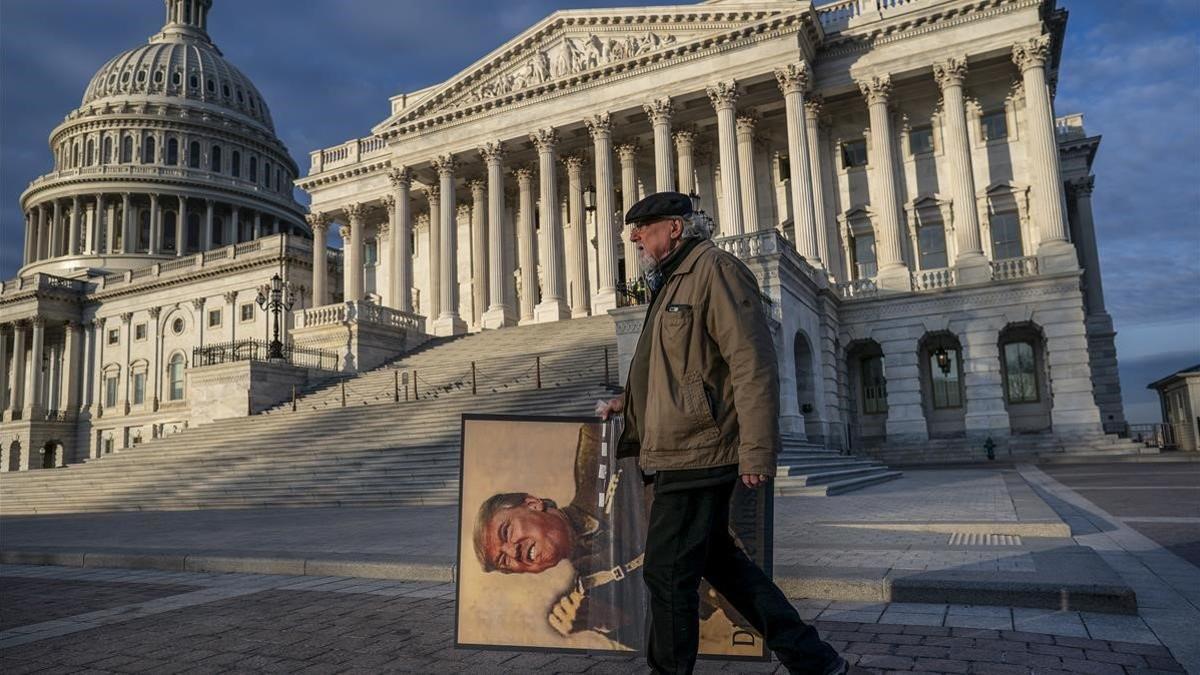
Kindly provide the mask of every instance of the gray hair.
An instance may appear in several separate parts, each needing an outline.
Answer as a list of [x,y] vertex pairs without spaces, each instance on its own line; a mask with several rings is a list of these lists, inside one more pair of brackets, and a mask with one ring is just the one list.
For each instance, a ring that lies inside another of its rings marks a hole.
[[697,238],[700,239],[711,239],[714,228],[714,224],[711,218],[703,211],[695,211],[691,215],[678,217],[683,225],[681,239]]
[[529,493],[519,492],[512,493],[499,493],[484,501],[477,514],[473,535],[473,541],[476,554],[484,572],[492,572],[496,569],[486,557],[484,544],[485,534],[495,514],[501,510],[522,505]]

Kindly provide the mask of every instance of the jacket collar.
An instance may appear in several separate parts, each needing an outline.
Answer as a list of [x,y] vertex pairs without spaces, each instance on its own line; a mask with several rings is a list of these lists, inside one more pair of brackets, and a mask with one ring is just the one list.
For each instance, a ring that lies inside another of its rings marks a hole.
[[690,273],[699,257],[706,251],[716,246],[711,240],[704,240],[695,245],[685,258],[679,264],[673,272],[671,276],[680,275]]

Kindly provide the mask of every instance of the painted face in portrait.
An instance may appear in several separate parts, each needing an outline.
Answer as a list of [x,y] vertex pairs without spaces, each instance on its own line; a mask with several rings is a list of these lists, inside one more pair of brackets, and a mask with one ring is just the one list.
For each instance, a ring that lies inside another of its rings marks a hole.
[[552,500],[526,495],[518,506],[500,509],[494,513],[484,532],[483,551],[485,559],[494,569],[506,573],[538,573],[551,568],[570,555],[574,541],[574,535],[566,516]]

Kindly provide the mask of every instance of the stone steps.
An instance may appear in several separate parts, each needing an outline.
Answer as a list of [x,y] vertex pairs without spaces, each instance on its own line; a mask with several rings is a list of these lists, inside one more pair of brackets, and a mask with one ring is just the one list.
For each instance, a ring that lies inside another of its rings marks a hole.
[[876,484],[900,478],[902,472],[886,470],[813,486],[794,484],[788,478],[775,482],[775,496],[830,496],[852,491]]

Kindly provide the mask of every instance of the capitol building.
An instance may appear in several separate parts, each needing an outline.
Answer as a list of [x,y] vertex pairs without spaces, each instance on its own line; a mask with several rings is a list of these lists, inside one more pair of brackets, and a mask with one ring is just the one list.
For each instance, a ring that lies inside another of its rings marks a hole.
[[[717,244],[742,258],[760,280],[774,332],[783,392],[781,429],[786,438],[842,452],[888,455],[933,448],[947,458],[979,460],[986,439],[1004,448],[1094,446],[1125,426],[1111,317],[1106,313],[1091,204],[1092,162],[1101,139],[1085,130],[1082,116],[1054,110],[1067,14],[1054,0],[712,0],[690,5],[556,11],[445,81],[390,97],[376,126],[334,147],[312,150],[303,174],[276,136],[267,101],[213,44],[205,28],[212,0],[168,0],[166,24],[149,41],[104,64],[50,139],[54,171],[33,180],[20,199],[26,219],[23,268],[0,291],[0,468],[9,472],[90,460],[221,418],[258,414],[328,377],[364,376],[420,345],[450,344],[459,335],[611,316],[613,350],[626,362],[644,313],[630,292],[641,275],[620,216],[640,197],[662,189],[686,192],[715,222]],[[277,273],[290,305],[281,318],[286,358],[264,358],[273,330],[265,285]],[[312,196],[308,212],[291,198],[294,185]],[[323,245],[331,231],[341,236],[341,249]]]

